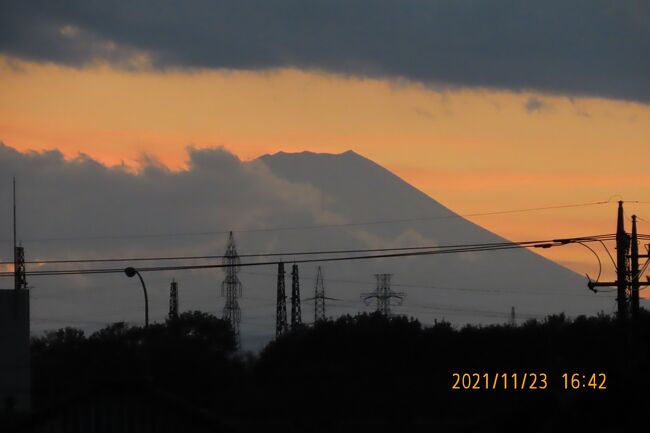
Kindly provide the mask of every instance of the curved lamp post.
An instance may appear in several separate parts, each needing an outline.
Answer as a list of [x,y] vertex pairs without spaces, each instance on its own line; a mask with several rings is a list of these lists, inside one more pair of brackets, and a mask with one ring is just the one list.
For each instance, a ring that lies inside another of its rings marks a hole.
[[132,267],[128,267],[124,269],[124,273],[130,278],[134,277],[136,275],[138,276],[141,282],[144,294],[145,302],[145,327],[148,327],[149,322],[148,303],[148,298],[146,286],[144,281],[141,275],[138,270]]

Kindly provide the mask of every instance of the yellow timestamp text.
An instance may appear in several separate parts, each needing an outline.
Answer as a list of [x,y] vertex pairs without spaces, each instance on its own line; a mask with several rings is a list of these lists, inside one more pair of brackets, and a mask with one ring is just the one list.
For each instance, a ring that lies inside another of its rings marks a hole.
[[548,388],[548,375],[544,373],[452,373],[452,389],[457,390],[470,390],[519,389],[542,390]]
[[607,389],[606,385],[607,377],[605,373],[593,373],[589,374],[575,373],[563,373],[562,376],[564,389],[572,389],[576,390],[581,389],[594,389],[603,390]]
[[[452,372],[451,390],[548,390],[550,381],[548,373],[540,372],[488,373],[466,373]],[[607,389],[606,386],[607,377],[605,373],[563,373],[561,376],[560,387],[566,390],[591,389],[602,390]]]

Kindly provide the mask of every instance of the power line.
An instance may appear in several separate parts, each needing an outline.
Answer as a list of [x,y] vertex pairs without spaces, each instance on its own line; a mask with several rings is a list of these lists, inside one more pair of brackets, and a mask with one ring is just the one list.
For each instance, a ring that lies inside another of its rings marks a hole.
[[[504,293],[522,295],[548,295],[548,291],[544,292],[540,291],[527,291],[523,292],[518,290],[498,288],[486,289],[462,287],[450,287],[413,283],[390,283],[394,287],[400,287],[410,289],[439,290],[446,291],[455,291],[475,293],[484,293],[499,294]],[[364,285],[371,286],[376,284],[376,281],[328,278],[329,282],[348,284]],[[254,272],[242,272],[242,274],[248,275],[268,277],[275,277],[275,274]],[[579,293],[561,293],[564,296],[593,297],[593,294]],[[325,299],[336,301],[345,301],[344,299],[340,299],[328,297]],[[315,298],[308,298],[303,301],[313,301]],[[310,280],[316,281],[316,278],[303,277]]]
[[[361,253],[376,252],[419,250],[439,249],[457,247],[467,247],[491,245],[497,246],[504,245],[509,245],[513,242],[501,242],[503,243],[481,244],[441,245],[406,247],[381,248],[367,249],[328,250],[316,251],[301,251],[270,253],[261,253],[243,254],[238,257],[246,258],[275,257],[311,255],[336,254]],[[206,255],[202,256],[171,256],[149,257],[130,257],[91,259],[64,259],[40,260],[26,261],[25,264],[50,264],[83,263],[120,262],[143,261],[193,260],[210,259],[223,259],[227,256],[219,255]],[[2,261],[0,264],[13,264],[13,261]],[[537,243],[545,241],[526,241],[523,243]]]
[[[333,257],[293,260],[296,264],[303,263],[362,260],[382,258],[391,258],[434,255],[469,252],[475,252],[530,248],[549,248],[564,245],[578,239],[584,242],[596,241],[598,239],[586,238],[574,238],[572,239],[550,240],[533,243],[527,242],[504,244],[485,244],[484,246],[429,250],[355,256]],[[123,268],[104,268],[100,269],[52,270],[31,271],[27,274],[36,276],[96,274],[123,273]],[[225,264],[207,264],[205,265],[163,266],[155,267],[142,267],[137,270],[141,272],[206,269],[223,268]],[[280,261],[266,261],[264,262],[257,262],[241,263],[240,266],[260,266],[277,265]],[[10,276],[14,273],[4,272],[0,276]]]
[[[498,211],[470,213],[466,214],[456,214],[449,211],[451,215],[439,215],[407,218],[341,223],[314,225],[293,226],[268,228],[233,230],[224,230],[189,232],[180,232],[145,234],[138,233],[109,235],[39,238],[24,239],[25,242],[44,242],[55,241],[88,240],[126,239],[195,236],[218,235],[226,234],[230,232],[241,233],[254,233],[284,231],[307,230],[329,228],[336,228],[371,225],[390,224],[404,222],[410,222],[440,220],[449,219],[499,215],[539,211],[583,207],[601,205],[610,203],[609,199],[608,201],[601,201],[559,205],[540,207],[513,209]],[[3,239],[0,242],[8,242],[11,240]]]
[[[497,243],[486,243],[443,245],[418,246],[363,249],[323,250],[319,251],[292,251],[286,252],[242,254],[238,257],[245,258],[256,258],[313,255],[342,254],[418,250],[427,250],[455,248],[491,246],[503,246],[515,244],[539,244],[547,242],[554,242],[586,240],[613,240],[615,235],[611,234],[599,235],[565,239],[545,240],[537,240],[514,242],[509,241]],[[125,257],[90,259],[49,259],[26,261],[25,264],[52,264],[85,263],[119,262],[152,261],[192,260],[223,259],[227,256],[221,255],[194,255],[192,256],[164,256],[142,257]],[[13,261],[1,261],[0,265],[6,265],[13,264]]]
[[[331,261],[341,261],[367,259],[401,257],[450,253],[457,252],[469,252],[521,248],[526,248],[525,245],[512,244],[504,246],[476,248],[471,248],[444,250],[430,250],[404,253],[382,254],[360,256],[340,257],[328,257],[324,258],[296,260],[295,263],[305,263]],[[100,274],[121,273],[125,270],[121,268],[102,268],[100,269],[83,269],[61,270],[51,270],[31,271],[27,273],[30,275],[68,275],[91,274]],[[225,267],[225,265],[215,264],[198,265],[166,266],[141,268],[137,269],[142,272],[177,270],[205,269],[220,268]],[[277,261],[269,261],[265,262],[257,262],[241,263],[240,266],[256,266],[275,265],[281,262]],[[0,276],[13,276],[12,272],[2,272]]]

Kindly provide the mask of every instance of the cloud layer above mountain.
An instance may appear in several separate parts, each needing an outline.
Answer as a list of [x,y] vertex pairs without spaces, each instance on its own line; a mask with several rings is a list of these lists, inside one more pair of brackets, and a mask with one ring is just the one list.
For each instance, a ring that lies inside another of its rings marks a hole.
[[[240,254],[280,252],[286,264],[301,257],[294,252],[308,251],[500,242],[504,239],[461,218],[377,164],[351,151],[342,154],[280,153],[245,162],[222,148],[204,149],[188,148],[187,169],[171,171],[152,160],[144,160],[138,173],[121,166],[108,167],[84,155],[66,160],[59,151],[21,152],[0,143],[0,170],[5,176],[0,186],[0,223],[0,244],[5,260],[11,260],[11,175],[17,175],[18,233],[30,261],[58,259],[216,255],[223,253],[228,230],[234,230]],[[537,317],[552,312],[593,313],[614,305],[609,298],[588,295],[581,277],[528,251],[516,249],[490,253],[469,253],[419,257],[301,264],[300,272],[304,298],[311,296],[317,265],[324,265],[328,295],[340,300],[327,307],[330,315],[372,310],[374,305],[364,306],[358,295],[374,289],[374,273],[392,273],[395,289],[408,292],[408,302],[394,312],[413,315],[426,322],[448,317],[458,323],[474,322],[487,323],[504,320],[513,305],[523,317]],[[65,325],[91,327],[112,321],[141,321],[143,306],[138,283],[120,273],[48,277],[29,275],[35,331]],[[145,272],[152,320],[162,320],[166,315],[169,283],[174,277],[180,284],[182,310],[201,310],[221,315],[220,287],[223,276],[220,268],[187,271]],[[275,266],[243,267],[240,276],[244,286],[242,334],[260,343],[273,335],[276,288]],[[59,264],[28,263],[28,270],[140,266],[167,266],[173,264],[216,264],[219,260],[168,261],[159,259],[145,262],[130,261]],[[10,288],[12,280],[4,277],[1,288]],[[309,306],[305,304],[305,319],[311,315]]]
[[650,103],[650,3],[642,0],[593,0],[524,2],[513,0],[482,1],[360,0],[351,1],[245,0],[185,1],[175,0],[155,1],[137,0],[127,2],[67,0],[61,1],[29,0],[21,2],[2,0],[0,8],[0,52],[13,57],[78,66],[104,60],[124,68],[138,68],[148,65],[158,69],[181,68],[205,68],[259,70],[289,67],[327,71],[335,73],[409,80],[442,87],[473,87],[539,91],[580,96],[594,96]]
[[17,174],[19,189],[29,192],[26,219],[25,233],[33,233],[28,238],[40,237],[48,232],[52,236],[73,237],[90,233],[151,235],[168,232],[172,224],[178,232],[179,225],[189,231],[213,230],[217,227],[237,227],[259,228],[256,221],[286,221],[288,217],[282,210],[300,210],[318,220],[321,212],[318,208],[319,192],[305,186],[293,185],[274,176],[260,163],[243,164],[237,157],[222,149],[188,149],[189,158],[187,171],[173,172],[153,161],[145,161],[142,173],[136,174],[123,167],[107,167],[84,155],[68,161],[57,151],[20,153],[0,143],[0,166],[3,173]]

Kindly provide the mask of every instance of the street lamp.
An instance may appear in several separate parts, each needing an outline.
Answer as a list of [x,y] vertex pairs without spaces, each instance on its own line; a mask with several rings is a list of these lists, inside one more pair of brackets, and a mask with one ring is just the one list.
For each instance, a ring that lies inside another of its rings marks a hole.
[[141,282],[144,294],[145,302],[145,327],[148,327],[149,321],[148,302],[148,298],[146,286],[144,281],[140,273],[135,268],[131,267],[124,268],[124,272],[130,279],[136,275],[138,276]]

